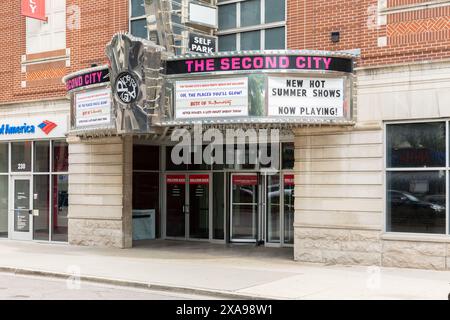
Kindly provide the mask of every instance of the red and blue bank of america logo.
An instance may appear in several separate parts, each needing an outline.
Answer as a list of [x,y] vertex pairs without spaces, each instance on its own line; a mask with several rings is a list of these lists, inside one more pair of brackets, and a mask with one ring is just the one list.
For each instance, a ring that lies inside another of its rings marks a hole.
[[44,121],[40,124],[38,126],[46,135],[50,134],[51,131],[54,130],[57,126],[58,125],[50,121],[46,120],[47,121]]

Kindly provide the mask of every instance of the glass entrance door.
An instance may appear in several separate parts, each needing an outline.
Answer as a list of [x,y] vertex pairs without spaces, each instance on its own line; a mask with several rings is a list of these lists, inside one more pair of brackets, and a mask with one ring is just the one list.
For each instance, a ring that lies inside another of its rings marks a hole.
[[248,174],[231,174],[231,226],[230,235],[231,241],[238,242],[257,242],[259,224],[258,197],[258,175],[255,173],[250,173]]
[[292,174],[283,174],[283,180],[284,198],[282,199],[283,203],[283,214],[282,218],[283,224],[283,244],[290,244],[290,245],[294,243],[294,226],[293,228],[294,220],[294,213],[295,209],[294,204],[294,192],[295,188],[294,175]]
[[12,177],[11,182],[12,186],[11,190],[12,190],[11,196],[12,198],[10,202],[12,206],[11,213],[11,238],[15,240],[32,240],[33,236],[33,220],[32,199],[31,195],[32,191],[31,177]]
[[188,208],[189,238],[194,239],[210,239],[210,223],[209,225],[210,218],[210,183],[211,179],[209,174],[194,174],[189,176],[189,195]]
[[186,238],[186,217],[188,208],[186,204],[186,175],[182,174],[183,175],[166,175],[166,237],[173,238]]
[[211,199],[210,195],[211,187],[211,177],[209,173],[206,174],[166,174],[166,238],[191,239],[201,239],[208,240],[212,237],[210,224],[211,220]]

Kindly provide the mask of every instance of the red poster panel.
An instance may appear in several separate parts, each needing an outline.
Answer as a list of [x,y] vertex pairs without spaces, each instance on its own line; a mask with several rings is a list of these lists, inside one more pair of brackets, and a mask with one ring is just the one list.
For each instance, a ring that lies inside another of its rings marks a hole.
[[256,186],[258,182],[257,177],[257,175],[233,175],[232,180],[233,185],[246,186]]
[[200,174],[198,175],[190,175],[189,178],[189,184],[192,185],[208,185],[209,183],[209,175],[204,175]]
[[284,175],[284,185],[287,186],[294,186],[295,184],[295,176],[293,175]]
[[186,181],[185,175],[167,175],[166,177],[166,181],[167,185],[182,184],[184,184]]
[[21,12],[22,16],[26,16],[27,17],[44,21],[47,21],[45,6],[45,0],[22,0],[21,5]]

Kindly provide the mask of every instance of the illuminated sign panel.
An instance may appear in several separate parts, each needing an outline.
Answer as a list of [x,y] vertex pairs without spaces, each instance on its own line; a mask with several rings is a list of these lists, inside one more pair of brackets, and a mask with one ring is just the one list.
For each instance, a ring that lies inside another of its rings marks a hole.
[[84,73],[78,73],[73,76],[69,76],[65,81],[67,91],[70,91],[78,89],[89,86],[98,85],[104,83],[110,83],[109,71],[108,67],[103,69],[100,69],[91,71],[87,71]]
[[339,118],[344,116],[344,79],[340,78],[315,78],[293,77],[268,77],[268,116],[311,117],[324,117]]
[[[190,54],[167,59],[165,66],[165,74],[167,94],[172,96],[165,110],[172,110],[164,113],[161,121],[161,125],[187,125],[200,122],[207,124],[234,124],[257,123],[265,126],[310,123],[353,123],[352,98],[354,94],[353,75],[354,56],[347,53],[332,53],[316,51],[251,51],[249,52],[229,52],[206,55]],[[243,84],[235,87],[229,83],[238,80]]]
[[200,73],[213,72],[236,71],[278,70],[316,70],[346,72],[353,72],[353,63],[351,59],[331,57],[319,56],[289,55],[257,55],[253,56],[219,57],[167,61],[167,75]]
[[108,87],[107,89],[89,90],[85,92],[80,92],[75,95],[75,113],[76,117],[74,122],[76,129],[93,126],[104,125],[112,126],[111,114],[112,112],[111,91]]
[[187,118],[222,117],[233,117],[248,116],[248,83],[247,78],[223,78],[223,79],[188,81],[178,81],[176,84],[176,119]]

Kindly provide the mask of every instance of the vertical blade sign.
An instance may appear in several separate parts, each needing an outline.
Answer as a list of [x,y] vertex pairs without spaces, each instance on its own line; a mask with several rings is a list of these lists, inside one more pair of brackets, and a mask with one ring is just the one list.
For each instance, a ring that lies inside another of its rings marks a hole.
[[45,6],[45,0],[22,0],[21,10],[22,12],[22,16],[23,16],[44,21],[47,21]]

